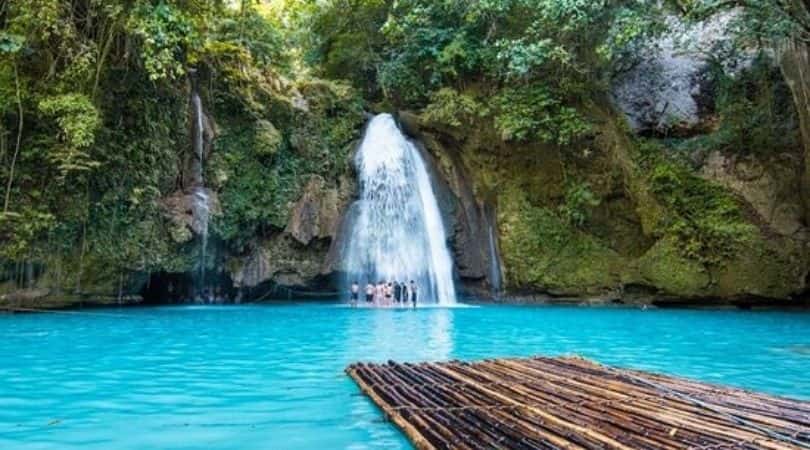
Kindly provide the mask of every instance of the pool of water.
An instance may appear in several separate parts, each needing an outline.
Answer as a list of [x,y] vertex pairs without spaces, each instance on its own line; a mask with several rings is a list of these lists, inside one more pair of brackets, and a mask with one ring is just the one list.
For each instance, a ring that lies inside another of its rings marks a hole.
[[407,442],[359,392],[342,370],[353,361],[470,359],[503,356],[578,354],[608,364],[659,371],[795,397],[810,399],[810,314],[804,313],[505,306],[446,309],[392,310],[351,309],[327,303],[300,305],[148,308],[92,310],[93,314],[49,314],[0,316],[0,448],[5,449],[335,449],[410,448]]

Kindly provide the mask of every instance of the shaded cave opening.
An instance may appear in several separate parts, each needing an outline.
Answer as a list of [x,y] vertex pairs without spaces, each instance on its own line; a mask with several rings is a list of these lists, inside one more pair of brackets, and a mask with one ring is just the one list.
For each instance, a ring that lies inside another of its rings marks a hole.
[[144,305],[197,304],[218,304],[241,303],[242,299],[241,292],[234,287],[233,281],[227,272],[219,271],[207,271],[203,274],[183,272],[161,272],[150,273],[148,280],[143,286],[140,292]]

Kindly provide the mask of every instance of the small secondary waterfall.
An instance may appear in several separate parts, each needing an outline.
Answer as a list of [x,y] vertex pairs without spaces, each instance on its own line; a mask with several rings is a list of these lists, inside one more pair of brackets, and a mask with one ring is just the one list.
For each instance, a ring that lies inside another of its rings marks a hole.
[[374,117],[368,125],[355,159],[360,185],[360,195],[350,213],[351,232],[345,264],[350,282],[356,280],[363,285],[380,281],[417,281],[419,300],[444,304],[455,304],[455,289],[452,276],[452,260],[446,244],[446,237],[438,206],[424,161],[417,148],[401,133],[391,114],[381,114]]
[[490,261],[490,284],[492,289],[492,293],[495,297],[500,293],[501,287],[501,275],[496,244],[496,237],[494,228],[490,223],[488,230],[488,245]]
[[486,203],[483,209],[483,214],[487,230],[487,239],[489,259],[489,282],[492,296],[497,298],[501,292],[502,286],[502,277],[499,253],[497,231],[497,216],[494,205]]
[[204,135],[203,108],[201,99],[195,85],[191,97],[194,120],[192,129],[193,139],[192,143],[195,159],[192,169],[193,173],[192,210],[195,230],[199,233],[201,241],[200,257],[198,267],[200,274],[200,285],[205,287],[205,275],[206,255],[208,240],[208,233],[210,214],[210,207],[209,196],[204,185],[204,160],[205,156],[204,143]]

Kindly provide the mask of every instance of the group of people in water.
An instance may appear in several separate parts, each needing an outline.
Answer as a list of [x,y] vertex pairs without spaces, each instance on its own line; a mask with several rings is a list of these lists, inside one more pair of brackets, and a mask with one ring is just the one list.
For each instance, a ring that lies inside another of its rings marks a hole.
[[[375,284],[368,282],[363,291],[365,295],[365,303],[374,306],[406,306],[410,305],[415,308],[417,304],[418,292],[418,286],[413,279],[409,283],[405,282],[391,281],[387,282],[381,281]],[[358,281],[353,281],[350,288],[350,305],[357,306],[359,302],[361,294],[361,287]]]

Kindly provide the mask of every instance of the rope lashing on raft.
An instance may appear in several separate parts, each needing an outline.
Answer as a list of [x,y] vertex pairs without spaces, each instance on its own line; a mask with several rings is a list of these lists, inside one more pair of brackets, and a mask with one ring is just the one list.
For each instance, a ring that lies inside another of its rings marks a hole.
[[634,375],[628,371],[605,366],[607,371],[616,375],[648,386],[649,387],[660,390],[680,399],[691,403],[696,406],[703,408],[725,417],[737,424],[750,427],[759,431],[774,439],[789,443],[803,448],[810,449],[810,444],[796,439],[789,435],[777,432],[769,428],[743,418],[715,407],[708,403],[664,386]]

